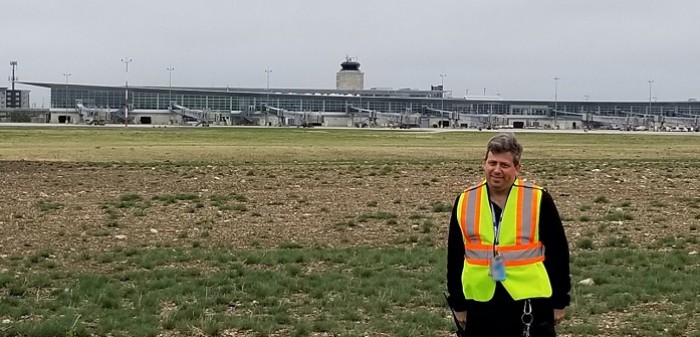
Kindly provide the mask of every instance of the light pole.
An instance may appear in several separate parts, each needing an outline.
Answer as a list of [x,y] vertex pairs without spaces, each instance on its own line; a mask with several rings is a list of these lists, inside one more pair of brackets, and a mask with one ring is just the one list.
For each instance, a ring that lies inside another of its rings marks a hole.
[[169,108],[172,107],[173,104],[172,99],[172,71],[174,71],[176,69],[172,66],[170,66],[165,69],[168,70],[169,74]]
[[445,92],[444,87],[444,78],[447,77],[447,74],[441,74],[439,75],[441,78],[441,110],[440,115],[441,113],[440,123],[440,127],[443,127],[444,109],[444,96]]
[[64,104],[66,108],[66,110],[69,106],[68,101],[68,80],[71,75],[71,73],[63,73],[63,75],[65,78],[65,85],[64,100]]
[[268,116],[269,96],[269,87],[270,73],[273,71],[269,67],[265,69],[266,77],[266,100],[265,105],[266,103],[265,120],[265,126],[268,126]]
[[269,85],[270,73],[272,73],[272,69],[268,68],[265,69],[266,77],[266,89],[269,90]]
[[131,58],[125,57],[127,58],[122,58],[121,60],[125,65],[126,74],[125,91],[125,105],[124,109],[125,113],[125,117],[124,124],[125,122],[125,127],[128,126],[128,108],[129,110],[128,101],[128,70],[129,64],[133,61]]
[[11,59],[10,64],[12,68],[12,76],[7,79],[11,81],[11,85],[12,99],[10,103],[9,99],[6,103],[7,103],[7,107],[16,107],[16,108],[20,107],[17,103],[15,96],[15,82],[19,79],[15,77],[15,69],[17,66],[17,61]]
[[558,107],[558,81],[560,78],[555,76],[554,79],[555,83],[554,100],[554,123],[556,127],[557,125],[557,119],[558,115],[557,111]]
[[651,114],[652,110],[652,85],[654,82],[654,80],[648,80],[649,86],[649,104],[648,113]]
[[11,83],[11,89],[14,93],[15,87],[15,82],[17,79],[15,76],[15,69],[17,66],[18,62],[13,60],[9,62],[12,68],[12,75],[10,79]]

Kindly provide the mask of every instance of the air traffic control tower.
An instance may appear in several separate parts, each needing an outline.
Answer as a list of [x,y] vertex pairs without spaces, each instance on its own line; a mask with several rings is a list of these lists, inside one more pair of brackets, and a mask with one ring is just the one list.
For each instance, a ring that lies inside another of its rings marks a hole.
[[342,69],[336,73],[336,90],[364,90],[364,73],[359,70],[360,63],[348,56],[345,61],[341,63]]

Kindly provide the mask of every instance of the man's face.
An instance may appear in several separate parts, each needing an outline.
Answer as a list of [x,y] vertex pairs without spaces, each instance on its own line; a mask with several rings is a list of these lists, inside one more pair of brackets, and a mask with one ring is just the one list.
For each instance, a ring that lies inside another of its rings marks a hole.
[[495,190],[501,191],[510,188],[520,171],[520,164],[514,164],[514,159],[512,154],[508,152],[496,154],[489,152],[484,162],[484,171],[489,187]]

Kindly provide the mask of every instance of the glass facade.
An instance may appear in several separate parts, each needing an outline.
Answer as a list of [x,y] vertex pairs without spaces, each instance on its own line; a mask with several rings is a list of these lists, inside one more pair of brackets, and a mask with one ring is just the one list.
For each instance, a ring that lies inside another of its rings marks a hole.
[[[125,94],[123,89],[119,91],[115,90],[91,89],[78,88],[68,86],[64,87],[54,87],[51,91],[51,108],[75,108],[77,100],[82,100],[83,104],[101,108],[118,108],[124,106]],[[130,101],[134,94],[130,92]]]
[[[554,108],[554,101],[540,101],[470,100],[435,97],[427,91],[397,91],[397,96],[389,96],[369,91],[362,92],[362,96],[345,92],[326,90],[312,91],[296,90],[292,93],[265,92],[261,89],[250,89],[250,91],[230,91],[226,89],[213,89],[209,91],[201,89],[167,88],[151,88],[135,87],[129,89],[129,104],[132,109],[150,109],[167,110],[170,102],[191,109],[221,111],[245,111],[249,112],[260,111],[266,106],[293,111],[349,113],[359,108],[389,113],[425,113],[427,109],[453,111],[466,114],[522,115],[551,116]],[[557,110],[563,112],[611,116],[644,115],[648,114],[675,117],[694,117],[700,115],[700,102],[694,101],[678,102],[600,102],[557,102]],[[74,108],[78,100],[88,107],[107,108],[122,108],[125,102],[125,91],[123,87],[47,84],[43,85],[51,89],[51,108]]]

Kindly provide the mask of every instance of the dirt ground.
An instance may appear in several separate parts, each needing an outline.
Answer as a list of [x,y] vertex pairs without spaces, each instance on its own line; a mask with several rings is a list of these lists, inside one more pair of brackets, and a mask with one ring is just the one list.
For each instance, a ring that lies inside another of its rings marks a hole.
[[[0,259],[47,251],[55,255],[72,255],[87,251],[109,251],[119,247],[180,246],[223,247],[233,249],[285,247],[292,245],[301,247],[394,246],[426,245],[443,247],[446,239],[451,206],[458,192],[481,179],[481,168],[478,162],[377,165],[370,163],[321,163],[213,166],[190,166],[168,163],[152,166],[129,164],[93,164],[29,161],[0,161],[0,230]],[[591,239],[586,249],[632,246],[663,251],[682,245],[690,251],[698,251],[700,216],[700,187],[697,182],[698,161],[593,161],[570,160],[554,162],[536,161],[524,164],[522,177],[545,186],[553,196],[562,216],[572,251],[581,250],[582,242]],[[60,259],[72,269],[100,273],[100,263],[82,263],[77,259]],[[244,332],[228,330],[221,335],[244,336]],[[450,332],[442,331],[438,335],[451,336]]]
[[[0,251],[3,257],[44,250],[79,252],[85,250],[109,250],[116,247],[166,244],[190,247],[194,244],[212,247],[245,248],[256,247],[265,248],[286,245],[338,247],[360,245],[444,245],[451,206],[458,192],[481,179],[479,163],[403,164],[388,165],[307,163],[303,164],[210,166],[196,167],[167,164],[154,167],[130,165],[95,165],[49,162],[1,161],[0,218]],[[630,243],[644,248],[669,249],[662,244],[689,237],[697,238],[700,213],[700,187],[697,182],[697,162],[641,162],[563,161],[552,163],[538,161],[525,164],[522,176],[546,186],[552,194],[563,218],[571,248],[575,250],[581,237],[591,237],[595,248]],[[691,242],[688,249],[697,250],[697,243]],[[609,213],[625,214],[616,218]]]

